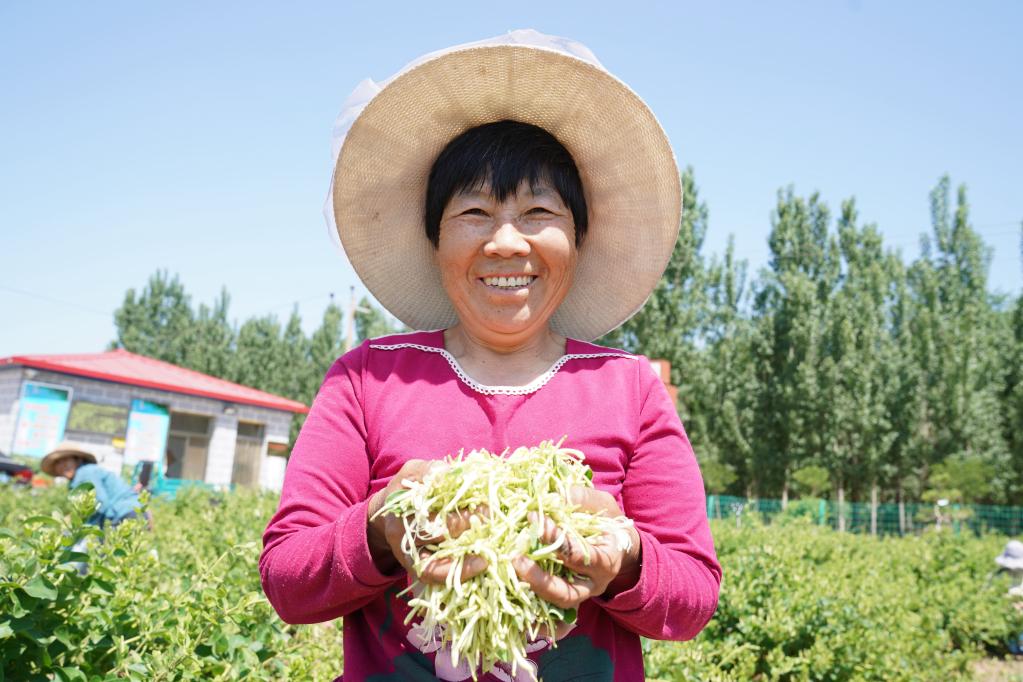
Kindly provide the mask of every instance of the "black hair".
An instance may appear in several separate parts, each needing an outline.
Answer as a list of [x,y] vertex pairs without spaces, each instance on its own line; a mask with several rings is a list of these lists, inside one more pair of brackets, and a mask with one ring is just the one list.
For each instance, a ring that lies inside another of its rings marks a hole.
[[546,182],[553,186],[573,215],[576,246],[581,244],[588,225],[587,205],[578,169],[570,153],[551,133],[535,125],[509,120],[503,120],[468,129],[450,141],[434,161],[428,180],[425,210],[426,235],[436,249],[439,244],[440,222],[444,210],[453,195],[460,192],[478,190],[487,184],[497,200],[502,201],[515,194],[524,180],[534,187],[540,182]]

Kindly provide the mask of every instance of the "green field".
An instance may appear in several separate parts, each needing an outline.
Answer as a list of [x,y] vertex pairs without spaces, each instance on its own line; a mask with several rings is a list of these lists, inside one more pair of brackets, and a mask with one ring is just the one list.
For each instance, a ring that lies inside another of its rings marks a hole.
[[[331,680],[342,669],[340,626],[288,626],[276,617],[260,590],[257,568],[260,534],[277,501],[274,496],[240,492],[220,494],[188,490],[172,502],[154,501],[155,531],[131,521],[95,540],[87,556],[70,552],[74,541],[97,532],[82,523],[92,509],[89,495],[77,495],[73,504],[62,489],[36,491],[0,486],[0,631],[0,659],[5,680]],[[926,533],[918,537],[876,539],[868,536],[838,533],[795,519],[778,518],[767,527],[745,518],[741,529],[732,522],[715,522],[714,532],[725,575],[718,615],[696,641],[685,643],[644,642],[649,678],[663,680],[969,680],[979,660],[989,667],[1005,654],[1008,636],[1023,631],[1023,617],[1006,598],[1007,578],[990,574],[1006,537]],[[90,570],[83,576],[72,562],[89,560]]]

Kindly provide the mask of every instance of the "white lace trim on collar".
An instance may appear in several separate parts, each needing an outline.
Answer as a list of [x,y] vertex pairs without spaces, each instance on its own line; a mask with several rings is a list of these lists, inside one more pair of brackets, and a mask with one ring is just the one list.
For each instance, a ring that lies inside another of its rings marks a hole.
[[475,391],[485,395],[525,395],[535,392],[547,384],[566,362],[573,359],[579,359],[609,357],[618,357],[635,360],[638,356],[615,352],[577,353],[563,355],[546,371],[528,384],[523,386],[493,386],[481,384],[470,377],[451,354],[444,349],[415,343],[381,344],[371,344],[370,348],[382,350],[396,350],[406,348],[411,348],[442,355],[462,382]]

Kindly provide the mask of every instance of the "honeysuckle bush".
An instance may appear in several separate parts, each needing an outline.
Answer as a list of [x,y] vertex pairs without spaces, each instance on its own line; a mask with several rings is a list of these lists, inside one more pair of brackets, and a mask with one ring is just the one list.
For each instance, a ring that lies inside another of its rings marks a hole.
[[740,530],[730,521],[713,525],[718,554],[725,571],[718,611],[706,629],[690,644],[645,642],[648,678],[667,680],[863,680],[892,681],[969,679],[970,662],[982,657],[1006,654],[1008,637],[1023,630],[1023,618],[1007,598],[1007,578],[993,574],[994,558],[1004,546],[1005,537],[930,533],[917,537],[883,539],[832,531],[799,519],[765,527],[745,519]]
[[[260,535],[276,505],[277,497],[241,491],[224,493],[188,489],[173,501],[152,500],[154,531],[135,521],[101,533],[83,523],[93,507],[90,491],[39,490],[0,486],[0,668],[4,680],[332,680],[341,670],[341,625],[295,626],[280,622],[261,593],[257,568]],[[971,660],[1004,654],[1009,635],[1023,631],[1023,618],[1005,597],[1007,582],[991,573],[1006,537],[943,533],[897,539],[838,533],[795,520],[763,527],[744,517],[738,530],[732,520],[712,525],[725,575],[718,613],[698,639],[685,643],[643,641],[649,680],[907,680],[968,679]],[[84,553],[71,550],[83,537],[91,540]]]
[[341,628],[316,626],[291,627],[278,619],[261,592],[257,567],[260,533],[276,504],[275,496],[186,490],[173,502],[153,501],[154,531],[147,531],[145,521],[130,521],[103,531],[84,523],[94,508],[94,495],[90,490],[68,492],[64,489],[38,491],[0,487],[0,671],[7,680],[230,680],[333,679],[341,665]]

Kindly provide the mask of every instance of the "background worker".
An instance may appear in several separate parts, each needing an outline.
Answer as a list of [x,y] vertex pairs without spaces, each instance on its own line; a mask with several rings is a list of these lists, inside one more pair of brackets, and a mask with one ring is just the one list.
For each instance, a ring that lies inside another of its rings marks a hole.
[[96,496],[97,510],[86,522],[102,527],[107,523],[117,525],[127,519],[140,517],[139,511],[140,503],[138,495],[131,486],[115,474],[97,465],[97,459],[94,454],[66,441],[45,456],[41,463],[41,469],[49,475],[67,478],[70,482],[70,488],[74,489],[86,483],[92,483]]

